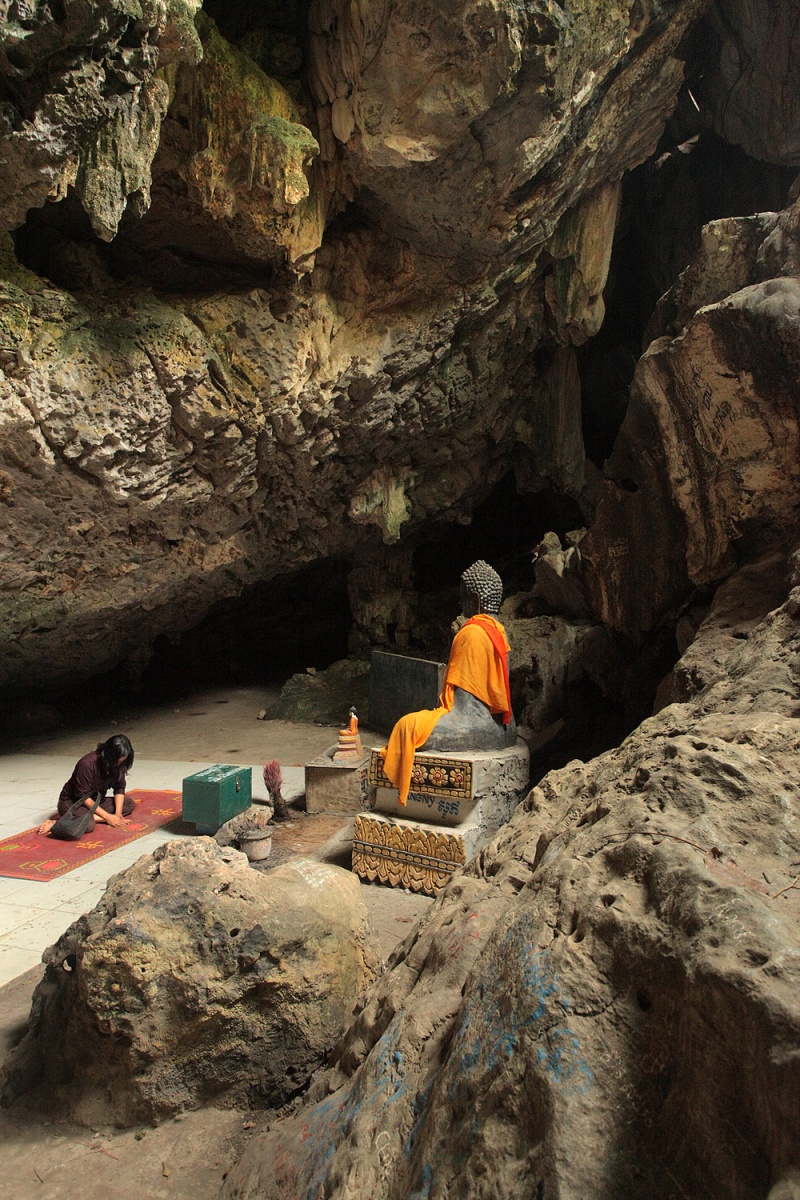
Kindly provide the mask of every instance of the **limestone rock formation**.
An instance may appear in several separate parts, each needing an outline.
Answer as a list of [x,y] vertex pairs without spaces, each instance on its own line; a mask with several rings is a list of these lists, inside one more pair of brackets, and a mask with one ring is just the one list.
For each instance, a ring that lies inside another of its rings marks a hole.
[[[367,724],[369,717],[368,690],[369,661],[354,659],[345,659],[334,663],[325,670],[297,673],[286,682],[280,692],[280,698],[270,716],[291,721],[312,721],[333,726],[345,726],[350,706],[355,706],[362,724]],[[332,732],[332,742],[336,738]]]
[[750,0],[716,0],[709,8],[702,35],[706,39],[708,68],[699,86],[700,100],[710,106],[714,126],[728,141],[742,146],[757,159],[800,165],[800,108],[797,103],[800,41],[796,7],[791,0],[775,0],[765,7]]
[[[168,167],[179,175],[187,186],[187,197],[214,221],[225,226],[233,249],[255,262],[294,263],[311,255],[321,244],[328,201],[320,182],[315,176],[314,194],[307,174],[320,148],[304,122],[300,108],[280,83],[266,75],[250,57],[229,44],[220,34],[213,22],[204,16],[197,19],[204,57],[198,67],[182,65],[174,73],[168,129],[165,133],[165,154],[157,169],[164,175]],[[192,237],[191,221],[183,236]]]
[[[176,61],[199,50],[179,33],[179,1],[147,7],[142,26],[110,9],[101,34],[83,31],[94,50],[90,81],[68,95],[103,101],[96,79],[124,41],[137,40],[148,69],[122,88],[162,97],[147,122],[119,101],[126,139],[149,130],[136,172],[116,184],[125,147],[106,122],[98,142],[82,126],[81,145],[114,195],[145,195],[152,150],[152,209],[140,220],[130,213],[109,248],[90,238],[70,196],[15,234],[22,267],[5,243],[0,301],[0,523],[0,689],[55,691],[116,669],[134,684],[159,635],[173,636],[198,623],[215,601],[324,557],[361,565],[382,548],[406,550],[431,522],[464,523],[510,470],[530,492],[552,486],[591,511],[595,489],[586,476],[576,350],[599,328],[622,174],[653,151],[683,77],[682,38],[703,7],[701,1],[484,7],[462,0],[443,16],[404,3],[311,5],[309,65],[295,97],[247,56],[254,39],[232,47],[205,17],[198,21],[205,55],[198,68]],[[69,178],[74,154],[48,138],[30,196],[9,200],[8,228]],[[12,15],[1,36],[8,50],[44,38],[38,78],[45,80],[51,39],[72,29],[39,5],[35,37]],[[74,190],[104,238],[110,235],[122,209],[81,186],[81,165]],[[87,21],[99,21],[100,6],[82,6]],[[13,129],[13,146],[34,133]]]
[[154,1120],[204,1103],[281,1105],[302,1086],[327,1053],[377,969],[380,955],[355,878],[343,870],[299,858],[264,875],[251,868],[243,854],[207,839],[168,843],[113,879],[95,910],[76,921],[46,954],[47,974],[35,993],[29,1030],[5,1067],[4,1101],[31,1094],[39,1105],[83,1123],[127,1125]]
[[796,1169],[800,1078],[800,889],[797,874],[800,859],[797,713],[800,693],[800,554],[789,563],[789,595],[736,645],[711,684],[688,703],[668,705],[616,748],[589,763],[574,761],[536,786],[508,824],[444,892],[393,958],[337,1050],[336,1063],[314,1086],[309,1104],[256,1139],[225,1183],[225,1200],[269,1200],[288,1195],[453,1196],[502,1200],[525,1194],[586,1200],[649,1200],[654,1196],[739,1200],[783,1193]]
[[311,83],[318,103],[320,128],[344,145],[344,165],[359,185],[379,199],[381,218],[398,224],[404,236],[438,256],[444,253],[466,258],[525,255],[548,239],[565,210],[647,156],[656,142],[683,76],[675,52],[682,35],[704,6],[692,3],[643,4],[575,2],[569,5],[492,5],[460,0],[441,13],[404,0],[349,5],[337,0],[315,0],[311,8]]
[[636,369],[628,411],[606,471],[595,520],[579,549],[587,570],[584,578],[595,613],[615,627],[637,636],[668,615],[676,616],[696,588],[718,583],[739,561],[759,557],[766,548],[785,552],[795,544],[800,518],[800,419],[796,383],[800,366],[800,282],[797,250],[800,203],[785,212],[722,223],[708,229],[698,263],[687,269],[671,301],[661,307],[669,332],[651,343]]
[[60,7],[35,0],[4,0],[0,5],[0,129],[4,135],[0,169],[0,228],[14,228],[24,222],[27,210],[64,197],[72,186],[100,238],[112,239],[128,203],[140,216],[150,203],[150,169],[169,99],[167,84],[156,72],[178,61],[198,62],[202,51],[192,22],[201,0],[159,0],[139,5],[117,0],[107,3],[69,3]]
[[690,637],[686,648],[671,675],[669,691],[662,694],[664,702],[689,700],[725,676],[728,660],[737,655],[742,641],[746,641],[768,613],[780,605],[786,592],[786,563],[783,555],[773,554],[746,565],[736,572],[717,589],[712,602],[699,627]]
[[572,621],[557,615],[510,618],[504,622],[511,649],[509,664],[518,722],[535,732],[540,732],[564,715],[568,705],[567,694],[584,680],[590,680],[601,694],[610,689],[621,690],[623,673],[622,668],[626,642],[606,626],[588,621]]

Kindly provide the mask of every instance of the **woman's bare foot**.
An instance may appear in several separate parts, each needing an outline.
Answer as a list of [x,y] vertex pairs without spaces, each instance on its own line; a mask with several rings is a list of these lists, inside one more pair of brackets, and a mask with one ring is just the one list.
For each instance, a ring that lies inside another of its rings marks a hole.
[[52,828],[55,824],[55,820],[45,820],[36,830],[37,834],[47,834]]

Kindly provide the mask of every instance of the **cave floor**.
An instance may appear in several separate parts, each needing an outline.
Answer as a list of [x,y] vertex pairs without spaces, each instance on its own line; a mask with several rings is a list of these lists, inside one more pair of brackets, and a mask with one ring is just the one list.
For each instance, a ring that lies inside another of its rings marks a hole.
[[[304,785],[303,764],[336,741],[335,728],[257,718],[276,694],[256,687],[205,691],[161,707],[121,709],[103,723],[85,722],[68,729],[19,740],[0,757],[0,839],[22,831],[52,815],[59,791],[78,757],[115,732],[129,735],[137,757],[128,781],[129,788],[180,788],[184,777],[217,762],[253,766],[253,800],[266,799],[260,764],[273,757],[281,761],[286,801],[299,803],[288,823],[276,826],[273,838],[273,861],[313,851],[347,824],[347,818],[307,815],[299,809]],[[153,1200],[209,1200],[218,1196],[224,1174],[238,1156],[243,1142],[264,1124],[265,1114],[207,1108],[154,1128],[119,1131],[62,1125],[16,1109],[0,1114],[0,1144],[3,1148],[4,1175],[16,1200],[71,1200],[79,1192],[83,1200],[126,1200],[141,1194]],[[80,914],[97,904],[109,878],[177,833],[160,828],[84,866],[48,882],[0,879],[0,1058],[24,1032],[32,992],[42,975],[41,954]],[[362,891],[385,957],[405,937],[432,900],[389,888],[363,884]],[[380,745],[381,735],[362,730],[365,745]]]
[[[268,798],[261,777],[261,764],[274,757],[281,761],[285,799],[303,804],[304,764],[336,741],[335,727],[258,718],[258,713],[277,700],[276,693],[258,687],[207,690],[160,707],[123,707],[104,720],[17,741],[0,759],[0,839],[22,832],[53,815],[58,794],[78,758],[116,731],[130,736],[136,758],[127,782],[130,788],[181,790],[183,778],[217,762],[253,767],[253,801]],[[109,878],[175,836],[192,836],[192,826],[181,834],[163,827],[49,882],[0,877],[0,987],[40,962],[42,953],[80,914],[98,902]],[[386,957],[408,931],[409,924],[431,901],[386,888],[364,885],[362,891]],[[294,811],[292,821],[274,828],[272,865],[294,854],[310,853],[347,824],[347,819]],[[380,745],[382,735],[362,730],[364,745]]]

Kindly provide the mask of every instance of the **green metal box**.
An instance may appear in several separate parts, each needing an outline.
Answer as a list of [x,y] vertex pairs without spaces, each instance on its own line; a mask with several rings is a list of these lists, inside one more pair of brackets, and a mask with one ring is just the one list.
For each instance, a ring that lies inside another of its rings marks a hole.
[[220,826],[251,806],[252,798],[252,771],[250,767],[217,764],[184,779],[182,790],[182,816],[185,821],[195,822],[198,833],[214,834]]

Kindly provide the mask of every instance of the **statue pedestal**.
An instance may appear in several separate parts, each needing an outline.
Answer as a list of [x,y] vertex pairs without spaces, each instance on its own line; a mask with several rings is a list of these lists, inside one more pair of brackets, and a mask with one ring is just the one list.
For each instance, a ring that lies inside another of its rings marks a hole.
[[367,777],[368,757],[366,753],[352,761],[335,761],[334,757],[340,746],[335,745],[305,764],[305,779],[306,811],[313,814],[322,813],[356,814],[363,809],[368,794]]
[[493,751],[445,753],[419,751],[415,756],[408,805],[400,806],[397,791],[383,774],[381,757],[373,749],[369,763],[370,811],[362,811],[356,818],[354,834],[353,870],[359,877],[434,895],[445,885],[456,868],[469,860],[510,817],[529,789],[529,756],[527,747],[520,738],[514,747]]

